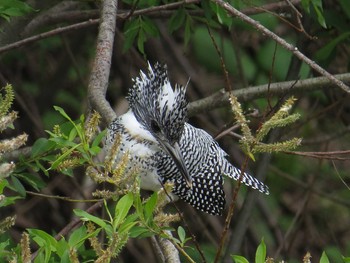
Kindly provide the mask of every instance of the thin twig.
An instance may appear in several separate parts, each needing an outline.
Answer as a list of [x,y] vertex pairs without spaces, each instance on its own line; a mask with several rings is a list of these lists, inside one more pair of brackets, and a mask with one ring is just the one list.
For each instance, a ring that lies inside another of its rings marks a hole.
[[248,162],[248,156],[245,156],[245,159],[243,164],[242,164],[240,177],[237,184],[234,188],[232,197],[227,216],[225,220],[224,228],[221,234],[220,241],[215,258],[214,263],[216,263],[220,262],[221,255],[223,251],[227,236],[230,225],[234,212],[236,205],[236,201],[238,196],[239,190],[241,186],[243,177],[244,177],[244,172],[246,169]]
[[50,195],[39,193],[34,192],[30,191],[26,191],[26,193],[35,196],[44,197],[50,199],[56,199],[71,202],[81,203],[94,202],[99,202],[103,200],[104,199],[74,199],[69,197],[54,195]]
[[350,87],[343,82],[336,78],[331,74],[321,67],[316,63],[307,57],[294,46],[290,44],[282,38],[277,35],[255,20],[244,14],[236,9],[231,5],[223,0],[212,0],[212,1],[225,9],[229,14],[237,17],[241,19],[245,22],[251,25],[259,31],[266,35],[277,42],[279,44],[286,49],[290,51],[297,57],[308,65],[317,72],[322,75],[326,77],[327,79],[347,93],[350,93]]
[[342,175],[340,175],[335,163],[334,162],[333,160],[332,162],[333,166],[337,175],[341,181],[349,191],[350,189],[350,187],[341,176]]
[[214,46],[220,60],[222,69],[224,74],[225,84],[225,88],[227,92],[231,92],[232,90],[231,83],[229,79],[229,76],[228,71],[226,67],[226,65],[223,58],[221,51],[218,46],[211,32],[209,25],[207,25],[207,29],[212,42]]
[[[288,7],[290,7],[289,3],[284,0],[279,2],[270,3],[260,6],[255,6],[241,10],[241,12],[247,15],[252,15],[257,14],[263,12],[270,11],[274,11],[282,9]],[[300,4],[301,0],[290,0],[290,2],[292,5],[296,5]]]
[[92,19],[90,20],[63,27],[60,27],[47,32],[32,36],[21,40],[2,47],[0,47],[0,54],[10,50],[24,46],[37,41],[40,40],[70,31],[84,28],[93,25],[97,25],[99,21],[99,19]]
[[320,152],[311,152],[291,151],[285,151],[284,153],[293,155],[297,155],[307,157],[319,159],[323,159],[334,160],[343,161],[350,160],[350,157],[339,157],[336,155],[350,155],[350,150],[346,150],[342,151],[338,151]]
[[327,194],[326,191],[322,190],[318,190],[318,189],[314,187],[312,188],[307,184],[303,181],[298,179],[294,176],[292,176],[289,174],[285,172],[270,164],[269,166],[269,170],[277,175],[286,179],[295,184],[299,187],[306,189],[311,189],[309,190],[313,192],[312,193],[324,198],[325,198],[337,204],[345,206],[346,208],[350,208],[350,202],[346,199],[342,199],[338,197],[335,196],[334,193]]
[[296,213],[285,234],[283,237],[282,241],[276,251],[274,257],[279,257],[279,256],[281,252],[285,247],[287,243],[287,241],[290,235],[292,234],[293,230],[300,219],[301,218],[304,216],[304,211],[306,208],[310,199],[311,195],[311,191],[307,191],[304,198],[303,199],[300,203],[299,208]]

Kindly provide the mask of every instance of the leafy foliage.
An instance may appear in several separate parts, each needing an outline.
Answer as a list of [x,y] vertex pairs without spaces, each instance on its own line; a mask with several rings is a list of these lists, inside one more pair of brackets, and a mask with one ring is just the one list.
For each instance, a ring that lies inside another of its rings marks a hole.
[[129,49],[132,45],[135,40],[136,40],[138,49],[140,52],[144,54],[144,44],[147,39],[148,36],[157,37],[159,34],[158,30],[153,21],[146,17],[141,16],[136,18],[125,23],[125,28],[124,28],[126,40],[125,39],[123,50],[125,51]]
[[[51,136],[47,139],[41,138],[34,143],[30,157],[22,162],[14,174],[12,186],[6,181],[1,181],[1,191],[6,187],[10,188],[23,196],[26,194],[24,186],[17,176],[37,190],[42,187],[41,181],[33,180],[22,175],[25,167],[42,172],[49,177],[51,172],[58,171],[68,176],[72,176],[75,168],[85,166],[92,176],[97,182],[107,182],[115,185],[116,189],[113,193],[106,191],[96,191],[95,195],[102,197],[105,211],[108,216],[104,219],[93,215],[83,210],[75,209],[73,213],[86,223],[76,230],[72,231],[68,240],[61,236],[53,236],[40,229],[27,229],[29,236],[24,234],[20,245],[15,254],[9,252],[8,248],[4,247],[8,253],[5,257],[9,259],[23,260],[32,256],[28,245],[31,240],[35,242],[39,248],[35,253],[35,262],[75,261],[78,257],[78,251],[90,254],[90,259],[95,258],[96,262],[106,262],[117,256],[130,237],[137,238],[159,235],[169,239],[175,244],[183,247],[188,240],[183,229],[179,232],[179,239],[174,238],[167,233],[169,229],[169,223],[178,220],[178,216],[161,212],[161,208],[166,202],[167,197],[165,191],[169,191],[171,187],[166,185],[166,189],[152,195],[147,200],[142,200],[140,193],[139,179],[134,176],[122,176],[125,169],[119,169],[107,162],[112,162],[115,158],[107,158],[103,165],[96,162],[93,158],[101,152],[100,144],[105,132],[98,132],[99,116],[95,111],[88,120],[82,115],[78,121],[73,121],[62,108],[55,106],[55,109],[68,121],[60,126],[56,125],[52,131],[46,131]],[[13,218],[8,218],[0,225],[3,232],[13,224]],[[98,240],[102,237],[106,237],[106,244],[104,248]],[[112,198],[115,202],[115,206],[111,208],[107,201]],[[125,184],[134,181],[132,188],[129,184],[127,193],[125,193]],[[125,166],[126,157],[119,166]],[[103,167],[107,167],[106,172],[101,172]],[[95,202],[101,202],[101,199],[96,199]],[[100,177],[93,173],[101,173]],[[115,144],[115,150],[120,146]],[[87,246],[88,240],[91,247]],[[12,204],[8,200],[7,205]]]
[[23,16],[34,11],[34,9],[26,3],[22,1],[18,0],[1,0],[0,9],[0,16],[9,22],[11,17]]
[[316,15],[318,21],[321,26],[325,28],[327,27],[325,19],[323,13],[322,1],[320,0],[302,0],[301,2],[304,9],[305,10],[310,14],[313,11]]
[[[14,138],[0,141],[0,208],[13,204],[16,200],[20,198],[19,196],[6,196],[4,193],[5,188],[9,187],[13,189],[17,187],[23,194],[23,188],[20,187],[20,184],[16,178],[11,175],[15,169],[15,164],[12,162],[8,162],[3,159],[4,154],[10,153],[19,148],[25,144],[27,139],[27,135],[25,133]],[[14,93],[11,85],[8,84],[3,90],[5,94],[0,96],[0,132],[2,132],[9,127],[13,127],[13,123],[17,117],[17,113],[13,111],[9,112],[14,99]],[[0,221],[0,234],[4,233],[9,228],[14,225],[15,221],[15,216],[8,216]],[[14,185],[12,188],[10,185],[9,178],[11,178]]]

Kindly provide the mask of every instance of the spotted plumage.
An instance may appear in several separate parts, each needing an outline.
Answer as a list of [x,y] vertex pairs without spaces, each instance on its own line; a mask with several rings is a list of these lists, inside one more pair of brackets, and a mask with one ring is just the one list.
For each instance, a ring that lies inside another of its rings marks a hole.
[[[116,157],[118,160],[126,150],[130,154],[129,168],[137,166],[141,177],[141,188],[156,191],[160,189],[164,183],[169,181],[174,183],[173,195],[182,199],[197,209],[210,214],[221,215],[225,205],[225,194],[223,190],[223,175],[238,181],[241,171],[226,160],[226,154],[212,137],[202,129],[198,129],[187,123],[187,103],[185,97],[186,87],[178,85],[173,89],[169,81],[166,67],[156,63],[153,68],[150,64],[147,73],[140,72],[140,77],[133,80],[134,84],[129,92],[128,99],[130,107],[128,112],[114,120],[109,126],[105,146],[107,152],[112,144],[118,132],[121,136],[121,148]],[[268,195],[268,187],[245,172],[241,181],[247,185]]]

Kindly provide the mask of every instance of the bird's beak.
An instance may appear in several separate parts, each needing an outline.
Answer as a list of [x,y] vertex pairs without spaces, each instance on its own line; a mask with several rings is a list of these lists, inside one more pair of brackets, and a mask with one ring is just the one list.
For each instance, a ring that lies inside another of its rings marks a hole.
[[183,158],[181,153],[179,145],[177,142],[173,145],[171,145],[168,141],[162,140],[160,139],[159,141],[163,147],[165,151],[169,154],[175,163],[180,172],[184,178],[189,188],[192,188],[192,180],[189,173],[187,169]]

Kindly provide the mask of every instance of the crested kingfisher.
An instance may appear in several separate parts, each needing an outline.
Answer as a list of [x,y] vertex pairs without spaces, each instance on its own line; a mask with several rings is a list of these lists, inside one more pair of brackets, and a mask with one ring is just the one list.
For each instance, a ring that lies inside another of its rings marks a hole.
[[[223,176],[237,180],[241,178],[241,171],[233,165],[226,159],[227,155],[213,138],[204,130],[196,128],[187,122],[187,102],[185,97],[186,87],[176,84],[173,88],[169,80],[166,65],[157,63],[152,66],[149,62],[147,72],[140,71],[140,75],[133,80],[133,85],[129,91],[127,99],[130,107],[128,111],[111,122],[108,128],[105,147],[108,152],[118,133],[121,137],[120,148],[115,158],[120,159],[127,150],[129,154],[128,170],[135,166],[141,178],[141,189],[157,191],[167,182],[173,182],[172,196],[183,200],[201,211],[214,215],[221,215],[225,205],[225,194],[223,188]],[[268,187],[257,179],[247,173],[243,173],[241,180],[244,184],[265,194],[269,194]]]

